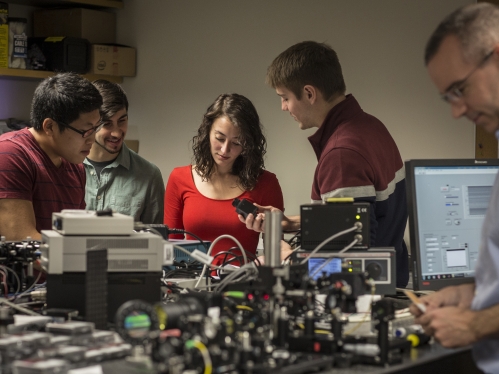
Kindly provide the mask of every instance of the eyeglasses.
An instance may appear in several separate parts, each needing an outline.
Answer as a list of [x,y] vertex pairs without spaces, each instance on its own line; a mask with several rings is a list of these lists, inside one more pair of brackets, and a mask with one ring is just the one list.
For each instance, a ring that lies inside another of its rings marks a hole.
[[86,138],[90,136],[94,133],[98,131],[103,127],[105,123],[100,121],[98,125],[87,130],[80,130],[73,127],[69,125],[59,121],[60,122],[55,121],[64,127],[66,127],[78,133],[84,138]]
[[453,84],[453,87],[449,88],[445,93],[441,95],[441,98],[448,103],[456,103],[460,101],[464,95],[464,91],[466,82],[472,75],[475,72],[484,65],[487,60],[494,54],[495,50],[488,53],[466,77],[460,81]]

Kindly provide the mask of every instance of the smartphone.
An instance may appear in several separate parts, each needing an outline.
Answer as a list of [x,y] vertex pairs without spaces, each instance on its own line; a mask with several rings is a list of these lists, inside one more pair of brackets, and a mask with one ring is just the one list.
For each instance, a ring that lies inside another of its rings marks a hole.
[[253,214],[256,218],[256,216],[258,212],[258,208],[250,202],[248,200],[244,199],[239,200],[238,198],[235,198],[232,203],[232,205],[236,208],[236,212],[241,215],[246,219],[249,213]]

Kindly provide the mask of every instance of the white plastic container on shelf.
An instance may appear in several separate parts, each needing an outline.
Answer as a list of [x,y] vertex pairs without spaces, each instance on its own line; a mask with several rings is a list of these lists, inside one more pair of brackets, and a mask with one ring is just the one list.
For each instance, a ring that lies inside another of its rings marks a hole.
[[26,60],[28,56],[28,40],[26,32],[27,22],[27,18],[14,18],[10,17],[8,22],[9,26],[9,68],[26,69]]

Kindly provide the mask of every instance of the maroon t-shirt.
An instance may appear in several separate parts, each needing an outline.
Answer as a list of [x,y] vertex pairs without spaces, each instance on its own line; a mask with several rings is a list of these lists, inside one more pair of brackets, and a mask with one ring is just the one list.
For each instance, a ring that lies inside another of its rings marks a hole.
[[371,218],[370,223],[371,245],[377,247],[395,247],[397,254],[397,287],[406,287],[409,278],[408,257],[407,249],[403,239],[408,215],[407,210],[404,165],[397,146],[384,124],[375,117],[364,112],[354,97],[350,93],[346,98],[331,109],[320,128],[309,139],[318,159],[311,195],[312,200],[322,200],[329,197],[353,197],[357,201],[363,201],[371,204]]
[[19,199],[31,201],[33,205],[36,221],[36,227],[37,231],[52,229],[52,212],[59,212],[63,209],[85,209],[85,172],[82,164],[73,164],[63,159],[60,167],[56,167],[48,156],[41,148],[27,128],[21,130],[7,133],[0,136],[0,199]]

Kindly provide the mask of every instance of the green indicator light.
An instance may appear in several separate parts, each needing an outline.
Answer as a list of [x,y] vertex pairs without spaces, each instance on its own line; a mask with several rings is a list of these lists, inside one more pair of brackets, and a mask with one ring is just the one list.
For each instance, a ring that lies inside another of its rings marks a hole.
[[359,220],[361,218],[360,215],[356,215],[356,219]]

